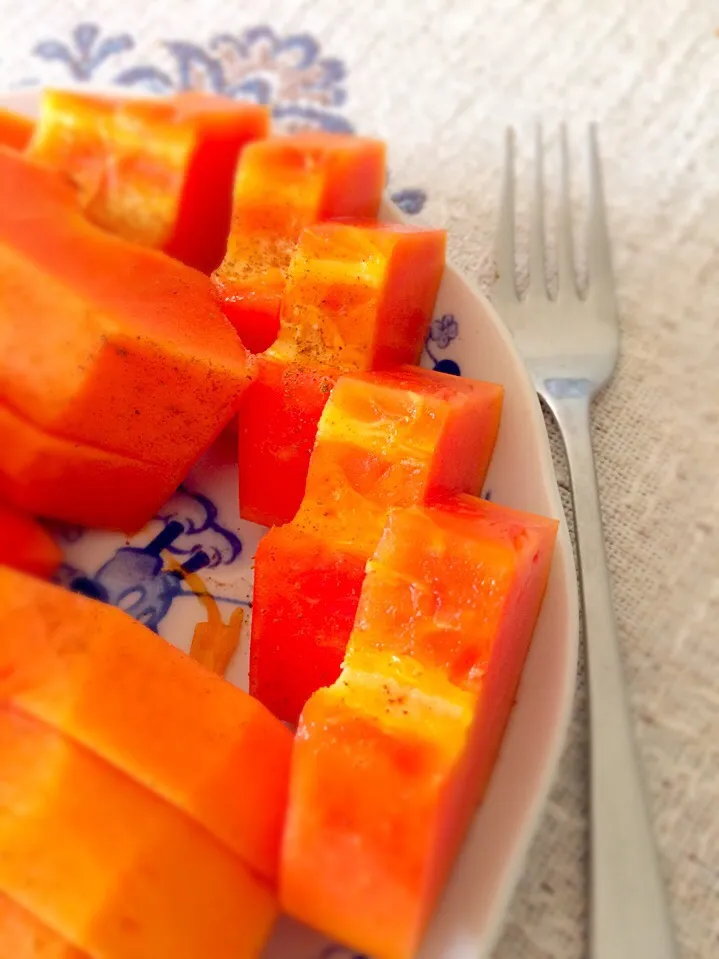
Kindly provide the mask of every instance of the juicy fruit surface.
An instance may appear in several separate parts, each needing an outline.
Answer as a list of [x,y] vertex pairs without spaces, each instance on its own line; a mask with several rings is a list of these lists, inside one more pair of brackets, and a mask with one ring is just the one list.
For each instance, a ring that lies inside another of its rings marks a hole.
[[365,557],[351,552],[343,553],[321,539],[301,531],[293,524],[272,529],[259,543],[255,559],[252,634],[250,654],[250,692],[276,716],[286,722],[296,723],[304,705],[318,687],[331,684],[339,674],[347,640],[355,614],[364,577]]
[[331,688],[318,690],[304,709],[295,742],[282,861],[281,898],[285,910],[355,948],[384,959],[409,959],[415,952],[477,801],[484,793],[508,719],[547,580],[557,524],[463,495],[437,498],[433,506],[393,510],[368,570],[341,676]]
[[10,703],[76,740],[184,812],[270,883],[276,878],[292,736],[260,703],[205,669],[116,608],[98,603],[0,567],[0,701]]
[[235,182],[232,224],[225,257],[213,277],[227,314],[247,346],[254,352],[262,352],[272,344],[278,333],[280,308],[291,258],[303,228],[325,218],[341,216],[376,216],[385,180],[384,145],[378,141],[343,135],[314,133],[272,138],[250,146],[244,151]]
[[76,186],[82,207],[90,219],[107,230],[141,245],[163,250],[187,263],[209,273],[220,262],[229,230],[232,185],[237,158],[245,144],[267,134],[270,116],[264,107],[195,92],[184,92],[163,100],[94,96],[50,89],[44,93],[38,129],[30,147],[33,157],[64,172]]
[[303,231],[289,266],[287,287],[282,308],[279,337],[268,352],[271,357],[287,362],[332,366],[342,371],[379,369],[418,361],[444,267],[445,231],[350,220],[312,225]]
[[402,367],[395,370],[341,376],[323,412],[310,465],[305,497],[296,521],[300,528],[323,535],[344,548],[372,554],[383,529],[388,508],[409,505],[445,492],[478,492],[487,470],[498,432],[503,393],[499,385],[467,380],[414,367]]
[[[251,384],[240,412],[240,504],[242,517],[270,526],[290,522],[299,508],[305,490],[307,471],[320,416],[339,373],[360,370],[376,370],[418,360],[444,266],[445,236],[443,231],[353,221],[318,224],[304,230],[289,269],[289,277],[283,300],[279,335],[273,345],[258,359],[256,380]],[[253,489],[249,464],[261,463],[262,487]],[[293,379],[297,385],[290,394],[287,387]]]
[[238,457],[240,506],[243,519],[269,526],[289,522],[296,513],[304,494],[308,467],[320,417],[337,378],[337,373],[331,369],[311,369],[277,363],[264,356],[256,357],[252,378],[239,400],[238,421]]
[[409,367],[385,372],[342,375],[323,412],[310,464],[305,497],[293,523],[272,529],[259,544],[255,560],[254,605],[250,665],[250,689],[276,716],[295,723],[302,707],[313,691],[337,678],[353,624],[367,562],[378,543],[390,508],[426,501],[443,492],[477,491],[484,477],[497,434],[502,400],[501,387]]

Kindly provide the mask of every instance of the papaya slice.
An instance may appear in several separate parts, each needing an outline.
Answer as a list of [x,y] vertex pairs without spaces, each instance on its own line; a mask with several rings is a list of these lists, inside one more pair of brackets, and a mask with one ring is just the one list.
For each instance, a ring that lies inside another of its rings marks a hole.
[[439,499],[432,505],[393,510],[364,580],[357,617],[340,678],[332,687],[318,690],[304,708],[294,746],[288,812],[282,852],[281,903],[285,911],[359,951],[383,959],[412,959],[474,810],[484,795],[511,711],[548,577],[558,523],[463,495]]
[[321,220],[343,216],[373,217],[377,214],[386,179],[385,148],[382,142],[352,135],[312,132],[272,138],[252,144],[244,151],[238,168],[234,191],[232,222],[225,258],[213,276],[226,313],[251,352],[262,352],[270,346],[278,334],[280,308],[291,257],[304,227]]
[[55,438],[39,429],[0,402],[0,448],[3,452],[0,462],[0,496],[19,510],[79,525],[132,533],[143,527],[172,495],[184,477],[184,468],[146,463],[72,441]]
[[135,459],[187,470],[231,418],[247,379],[247,352],[217,306],[209,279],[159,252],[133,245],[98,229],[83,218],[71,188],[54,173],[16,154],[0,149],[0,399],[47,433]]
[[337,679],[352,630],[367,563],[379,543],[390,508],[426,502],[442,492],[478,492],[486,473],[498,432],[503,393],[500,386],[411,367],[391,371],[343,375],[339,379],[322,414],[309,469],[306,492],[297,516],[290,524],[274,528],[260,541],[256,555],[250,667],[250,691],[280,719],[294,724],[311,693]]
[[205,954],[222,959],[259,956],[276,917],[276,901],[268,886],[250,873],[246,865],[184,815],[77,744],[41,723],[4,704],[0,711],[0,890],[81,951],[121,959],[155,959],[160,956],[194,959]]
[[[239,419],[240,503],[242,517],[266,525],[280,525],[293,519],[302,500],[319,418],[338,375],[344,372],[385,369],[418,361],[444,267],[446,237],[444,231],[397,225],[350,221],[318,224],[304,230],[290,264],[282,308],[280,333],[273,346],[257,358],[256,375],[240,401]],[[272,409],[271,417],[262,411]]]
[[258,701],[205,669],[120,610],[0,567],[0,699],[71,737],[185,813],[268,882],[276,880],[292,736]]
[[229,231],[235,167],[245,145],[268,134],[270,116],[267,107],[194,91],[181,92],[165,98],[109,97],[63,90],[45,90],[42,99],[40,117],[30,151],[35,158],[64,172],[76,186],[83,209],[94,223],[135,243],[161,250],[187,264],[209,273],[221,262]]

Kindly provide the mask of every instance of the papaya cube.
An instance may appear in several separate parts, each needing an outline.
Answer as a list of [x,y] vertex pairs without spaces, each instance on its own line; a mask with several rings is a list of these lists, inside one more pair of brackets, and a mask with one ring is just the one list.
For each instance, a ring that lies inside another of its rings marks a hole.
[[486,472],[497,435],[502,401],[502,387],[412,367],[403,367],[393,371],[341,375],[324,410],[310,464],[305,498],[293,523],[272,529],[260,542],[256,555],[250,669],[250,691],[278,717],[293,724],[311,693],[338,678],[345,650],[353,626],[367,561],[371,557],[383,532],[389,508],[424,502],[446,492],[478,492]]
[[87,954],[76,948],[38,920],[29,912],[0,892],[0,944],[2,948],[2,955],[16,959],[87,959]]
[[340,216],[376,217],[386,179],[385,146],[380,141],[341,134],[309,132],[269,139],[251,145],[244,151],[238,168],[234,191],[232,224],[225,257],[214,278],[225,309],[247,347],[253,352],[262,352],[271,345],[278,333],[280,307],[290,259],[303,228],[317,221]]
[[[308,466],[320,415],[331,390],[331,376],[344,372],[382,369],[418,362],[444,267],[446,235],[444,231],[390,224],[351,222],[326,222],[304,230],[291,261],[282,307],[280,333],[273,346],[258,358],[257,375],[241,402],[239,422],[240,497],[241,516],[267,526],[290,522],[299,507],[305,487]],[[272,417],[263,413],[267,402],[273,409]],[[257,476],[262,476],[262,490],[257,492]],[[291,382],[299,384],[293,394]]]
[[265,881],[276,882],[292,737],[288,730],[257,701],[204,668],[120,610],[0,567],[0,700],[60,731],[182,812]]
[[32,138],[34,127],[33,121],[25,116],[0,107],[0,145],[17,150],[25,150]]
[[182,468],[147,463],[49,435],[16,414],[0,402],[0,448],[3,452],[0,462],[0,496],[19,510],[75,524],[130,533],[142,528],[172,495],[184,477]]
[[354,220],[344,220],[317,224],[304,229],[289,266],[288,280],[282,306],[280,334],[266,355],[280,361],[336,367],[343,372],[379,369],[418,362],[445,265],[446,231],[401,224]]
[[363,585],[357,619],[338,682],[314,694],[303,711],[294,747],[281,870],[281,904],[287,912],[355,949],[381,959],[410,959],[415,953],[477,802],[483,797],[509,717],[546,584],[556,535],[556,522],[505,508],[465,495],[439,499],[434,505],[392,510]]
[[247,353],[216,303],[209,278],[156,251],[133,245],[93,226],[82,215],[71,189],[54,173],[17,154],[0,150],[0,400],[50,434],[143,461],[187,470],[231,418],[247,378]]
[[207,955],[215,959],[258,958],[277,914],[276,901],[269,887],[251,873],[246,865],[182,813],[74,741],[6,704],[0,705],[0,887],[5,894],[77,948],[93,956],[171,956],[186,959]]
[[60,549],[48,532],[33,516],[10,507],[0,501],[0,563],[42,577],[50,577],[60,564],[62,557]]
[[166,98],[109,97],[62,90],[47,90],[42,97],[40,117],[29,152],[37,159],[64,172],[77,187],[80,201],[88,217],[96,224],[135,243],[161,250],[209,274],[222,260],[229,231],[233,181],[238,158],[246,144],[268,134],[269,114],[267,107],[194,91],[182,92]]

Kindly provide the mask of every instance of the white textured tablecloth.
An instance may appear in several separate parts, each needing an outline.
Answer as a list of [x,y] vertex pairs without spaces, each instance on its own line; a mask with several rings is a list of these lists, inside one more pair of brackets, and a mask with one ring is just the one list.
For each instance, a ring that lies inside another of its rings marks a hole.
[[[601,0],[465,0],[258,0],[245,4],[205,0],[63,0],[0,0],[0,83],[3,87],[72,79],[162,89],[192,85],[269,99],[284,122],[363,130],[389,140],[392,187],[404,207],[429,222],[449,227],[451,256],[469,274],[491,272],[490,240],[496,215],[503,127],[510,121],[529,142],[535,118],[542,117],[550,146],[559,122],[567,119],[576,141],[588,120],[599,121],[623,323],[622,358],[617,377],[596,408],[595,439],[618,618],[637,731],[683,953],[686,957],[719,958],[719,237],[719,6],[699,0]],[[496,954],[501,959],[572,959],[586,955],[586,704],[581,681],[576,714],[561,770]],[[559,485],[566,486],[566,470],[558,458]]]

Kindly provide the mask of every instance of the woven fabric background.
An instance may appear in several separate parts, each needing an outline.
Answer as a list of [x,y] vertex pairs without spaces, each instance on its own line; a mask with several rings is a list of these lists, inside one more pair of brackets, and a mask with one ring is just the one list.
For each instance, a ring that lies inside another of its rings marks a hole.
[[[608,547],[628,683],[662,856],[685,957],[719,957],[719,234],[719,6],[702,0],[602,0],[425,0],[255,0],[251,5],[207,0],[0,1],[0,83],[3,87],[48,81],[122,82],[159,89],[191,84],[230,90],[248,72],[213,37],[243,35],[247,57],[260,48],[253,27],[269,26],[275,39],[275,59],[259,65],[273,77],[271,94],[323,125],[350,120],[356,128],[389,140],[392,189],[410,188],[406,201],[425,221],[449,227],[451,255],[461,268],[486,280],[491,274],[491,237],[497,210],[503,128],[515,124],[522,143],[531,143],[535,119],[542,118],[550,151],[560,122],[567,121],[578,156],[587,121],[599,121],[623,323],[622,357],[617,377],[596,406],[595,437]],[[497,959],[578,959],[586,954],[586,701],[580,676],[576,714],[557,781],[496,952]],[[566,470],[557,451],[559,485],[566,487]],[[281,40],[301,36],[300,45]]]

